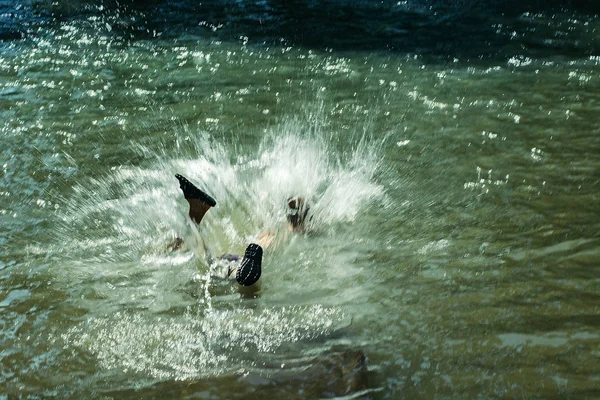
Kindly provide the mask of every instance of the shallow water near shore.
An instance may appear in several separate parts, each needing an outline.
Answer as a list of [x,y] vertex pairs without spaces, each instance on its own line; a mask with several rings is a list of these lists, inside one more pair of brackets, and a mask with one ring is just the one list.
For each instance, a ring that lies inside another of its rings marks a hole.
[[[359,396],[378,399],[483,398],[592,398],[600,396],[600,201],[600,54],[597,15],[581,7],[504,11],[430,2],[264,2],[132,2],[117,7],[111,2],[4,2],[0,2],[0,113],[2,144],[0,155],[0,397],[117,398],[153,397],[250,398],[260,393],[291,398]],[[364,351],[368,366],[369,390],[308,392],[314,384],[288,380],[286,374],[307,371],[308,363],[342,351]],[[208,260],[210,255],[241,252],[261,231],[277,231],[276,246],[265,251],[260,284],[248,291],[217,275]],[[218,201],[198,228],[191,223],[174,173],[182,173]],[[303,195],[312,207],[308,233],[286,235],[285,203],[290,195]],[[188,247],[172,253],[166,247],[179,234]]]

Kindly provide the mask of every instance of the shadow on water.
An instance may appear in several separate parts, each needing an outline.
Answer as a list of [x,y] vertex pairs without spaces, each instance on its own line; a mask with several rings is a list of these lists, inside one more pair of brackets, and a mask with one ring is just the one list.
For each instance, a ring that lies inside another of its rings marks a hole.
[[400,1],[297,0],[277,1],[247,1],[215,0],[202,2],[186,0],[171,1],[107,0],[102,1],[80,0],[74,2],[41,0],[31,0],[20,5],[7,1],[0,3],[0,40],[20,39],[35,33],[37,24],[51,24],[73,19],[96,20],[106,17],[106,33],[125,40],[141,40],[157,38],[178,38],[188,36],[230,41],[243,41],[252,44],[298,46],[322,50],[349,51],[385,51],[422,55],[426,61],[436,62],[455,59],[484,62],[505,60],[517,55],[525,57],[587,57],[600,51],[593,35],[595,15],[600,12],[600,5],[582,0],[560,1],[501,1],[483,2],[471,0],[455,1],[412,0]]

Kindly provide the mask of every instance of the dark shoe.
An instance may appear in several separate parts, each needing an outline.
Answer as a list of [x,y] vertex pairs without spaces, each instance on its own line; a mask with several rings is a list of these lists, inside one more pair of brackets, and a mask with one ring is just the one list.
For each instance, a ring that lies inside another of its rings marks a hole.
[[243,286],[250,286],[257,282],[261,275],[261,268],[263,249],[258,244],[250,244],[247,248],[240,266],[237,268],[236,279],[239,284]]
[[190,218],[198,225],[207,211],[216,205],[216,201],[206,193],[194,185],[182,175],[176,174],[175,176],[179,181],[181,190],[182,190],[185,198],[188,202],[190,207],[189,214]]

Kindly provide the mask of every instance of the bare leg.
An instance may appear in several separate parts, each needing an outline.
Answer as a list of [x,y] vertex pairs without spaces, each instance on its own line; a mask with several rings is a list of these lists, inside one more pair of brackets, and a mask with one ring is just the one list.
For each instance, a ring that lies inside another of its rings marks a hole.
[[257,239],[257,243],[262,247],[266,249],[267,248],[271,245],[276,236],[275,232],[271,231],[267,232],[263,232],[259,235]]
[[[216,206],[216,201],[209,195],[197,187],[184,177],[176,173],[175,177],[179,180],[181,190],[182,190],[185,198],[190,206],[188,214],[192,221],[199,224],[208,210],[212,207]],[[172,251],[179,250],[184,244],[183,238],[177,237],[172,243],[168,245],[168,249]]]

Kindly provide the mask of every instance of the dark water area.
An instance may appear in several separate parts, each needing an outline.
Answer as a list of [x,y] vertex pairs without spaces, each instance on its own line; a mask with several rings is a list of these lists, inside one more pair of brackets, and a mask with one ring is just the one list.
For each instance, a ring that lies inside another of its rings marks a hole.
[[598,53],[597,43],[585,21],[593,21],[600,12],[600,5],[591,1],[422,1],[311,1],[299,0],[277,1],[137,1],[133,0],[53,2],[39,0],[20,2],[4,1],[0,9],[2,13],[0,35],[3,40],[23,39],[40,25],[61,23],[70,20],[84,20],[91,16],[103,18],[111,27],[109,33],[122,40],[140,40],[160,37],[164,39],[179,37],[183,33],[209,39],[236,41],[247,41],[251,44],[301,46],[313,49],[343,51],[387,51],[430,56],[432,61],[451,61],[456,58],[473,62],[492,62],[512,57],[516,54],[526,57],[585,57]]
[[[154,398],[593,399],[600,395],[600,4],[592,1],[115,1],[0,1],[0,398]],[[210,255],[242,252],[261,232],[274,230],[277,244],[265,251],[262,279],[247,291],[220,274]],[[181,173],[216,197],[217,204],[197,227],[187,219],[187,206],[173,175]],[[286,233],[285,203],[290,195],[303,195],[312,206],[307,234]],[[176,235],[187,245],[180,252],[167,249]]]

